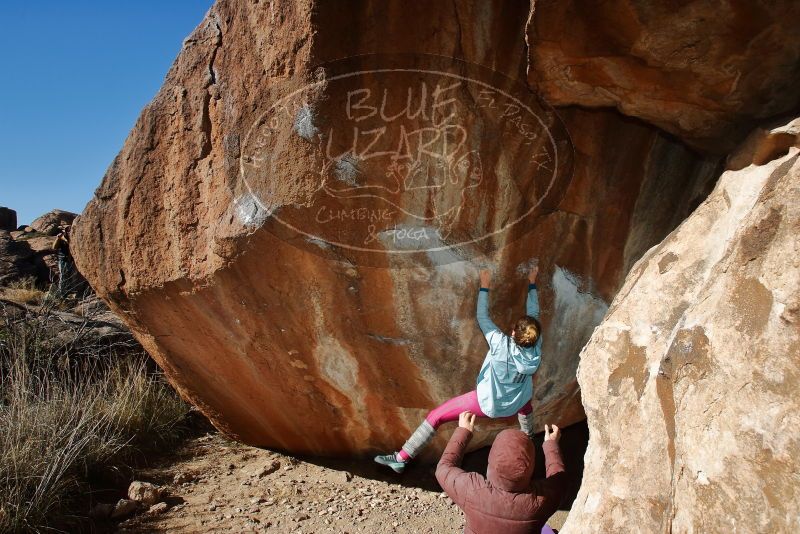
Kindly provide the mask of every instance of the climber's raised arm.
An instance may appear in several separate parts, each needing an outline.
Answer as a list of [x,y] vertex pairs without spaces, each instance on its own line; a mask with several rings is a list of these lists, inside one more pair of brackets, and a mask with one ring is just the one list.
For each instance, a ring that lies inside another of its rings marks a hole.
[[488,312],[488,294],[491,281],[491,272],[487,269],[480,270],[480,287],[477,300],[477,307],[476,314],[478,323],[484,335],[488,337],[491,332],[500,330],[490,318]]
[[536,279],[538,272],[538,266],[533,266],[529,272],[529,282],[527,295],[526,310],[526,314],[538,320],[540,319],[540,309],[538,295],[538,291],[536,283]]

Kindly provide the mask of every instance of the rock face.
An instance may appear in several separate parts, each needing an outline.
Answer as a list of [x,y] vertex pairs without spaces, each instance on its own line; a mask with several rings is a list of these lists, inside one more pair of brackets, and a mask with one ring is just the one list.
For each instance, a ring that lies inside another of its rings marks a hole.
[[726,165],[727,170],[740,170],[752,164],[763,165],[788,153],[791,148],[800,148],[800,119],[796,119],[784,124],[780,124],[772,126],[765,125],[754,130],[747,138],[739,149],[729,156]]
[[16,211],[6,207],[0,207],[0,230],[12,231],[17,229],[17,216]]
[[[474,320],[478,265],[491,263],[497,271],[491,306],[494,320],[504,328],[524,310],[526,264],[539,257],[546,353],[534,385],[537,422],[575,423],[584,417],[575,376],[578,352],[604,314],[632,262],[674,228],[700,202],[718,172],[719,158],[700,155],[653,127],[609,111],[562,108],[556,114],[513,80],[524,78],[526,3],[416,4],[385,2],[346,12],[333,2],[256,3],[220,0],[185,43],[160,92],[146,108],[73,231],[77,267],[125,321],[183,395],[200,407],[218,428],[248,443],[316,454],[352,454],[397,447],[432,406],[471,389],[487,347]],[[482,425],[475,446],[487,443],[495,430],[513,421]],[[359,56],[344,63],[329,61],[366,52],[385,54],[377,59]]]
[[796,31],[795,21],[800,17],[800,4],[791,0],[747,0],[673,3],[620,0],[587,3],[579,0],[534,0],[527,32],[530,45],[529,81],[552,105],[613,106],[624,114],[640,118],[682,138],[694,146],[724,152],[730,149],[756,125],[756,121],[796,110],[800,102],[800,32]]
[[54,209],[35,219],[30,225],[33,230],[42,234],[52,236],[56,236],[59,232],[59,226],[64,224],[68,225],[72,224],[77,214],[67,211],[58,209]]
[[0,284],[5,285],[10,282],[31,276],[35,276],[37,270],[33,260],[34,253],[27,242],[15,240],[10,232],[4,230],[0,230]]
[[[742,169],[726,171],[707,200],[663,242],[649,251],[632,269],[601,325],[596,329],[580,358],[579,381],[591,433],[582,487],[563,531],[571,533],[625,531],[651,532],[800,532],[800,460],[798,381],[800,373],[800,150],[796,146],[798,137],[788,140],[792,125],[757,133],[731,159]],[[771,152],[774,159],[763,161],[773,146],[791,147]]]

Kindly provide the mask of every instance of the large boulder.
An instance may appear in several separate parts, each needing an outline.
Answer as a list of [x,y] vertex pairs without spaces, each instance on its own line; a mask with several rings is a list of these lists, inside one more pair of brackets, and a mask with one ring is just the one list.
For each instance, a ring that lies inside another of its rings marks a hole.
[[10,282],[16,281],[28,277],[35,277],[37,272],[34,260],[35,254],[27,242],[15,240],[10,232],[5,230],[0,230],[0,285],[6,285]]
[[795,26],[800,14],[800,3],[793,0],[720,0],[700,2],[646,2],[627,0],[605,0],[601,2],[586,2],[579,0],[535,0],[531,2],[532,15],[527,30],[530,55],[529,81],[551,104],[617,108],[620,112],[652,123],[682,138],[694,146],[723,153],[728,151],[758,123],[775,115],[795,111],[800,103],[800,34]]
[[800,372],[800,155],[797,131],[790,125],[756,133],[730,160],[740,169],[725,171],[709,198],[662,243],[648,251],[631,271],[606,316],[581,354],[579,381],[591,435],[582,486],[563,531],[567,533],[602,532],[800,532],[800,438],[800,402],[797,395]]
[[50,236],[54,236],[58,234],[62,225],[70,225],[78,215],[75,213],[58,209],[54,209],[42,215],[34,220],[30,225],[33,230],[39,233]]
[[[199,407],[220,430],[249,443],[311,453],[348,454],[397,447],[432,406],[471,388],[487,347],[474,320],[478,266],[491,263],[497,271],[491,306],[495,321],[505,328],[524,310],[526,264],[534,257],[540,258],[545,357],[534,382],[537,426],[547,421],[567,424],[584,419],[575,374],[579,353],[635,259],[672,230],[700,202],[718,173],[719,159],[698,154],[659,130],[610,111],[567,108],[555,113],[519,82],[527,65],[525,28],[529,8],[522,3],[435,3],[384,2],[345,11],[332,2],[259,3],[218,1],[185,43],[161,90],[146,108],[73,230],[74,254],[80,271],[128,324],[180,392]],[[396,114],[408,104],[424,109],[437,89],[455,85],[446,122],[431,111]],[[348,134],[369,131],[370,151],[347,152]],[[464,137],[436,137],[423,152],[407,132],[444,132]],[[482,426],[475,444],[485,444],[503,423]]]

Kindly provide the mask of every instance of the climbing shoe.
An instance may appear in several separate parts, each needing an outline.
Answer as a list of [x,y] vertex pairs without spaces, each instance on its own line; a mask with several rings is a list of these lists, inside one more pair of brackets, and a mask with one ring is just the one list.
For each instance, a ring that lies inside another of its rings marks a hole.
[[374,458],[374,461],[379,464],[388,466],[397,473],[402,473],[405,468],[405,462],[399,461],[395,453],[390,453],[392,454],[379,455]]

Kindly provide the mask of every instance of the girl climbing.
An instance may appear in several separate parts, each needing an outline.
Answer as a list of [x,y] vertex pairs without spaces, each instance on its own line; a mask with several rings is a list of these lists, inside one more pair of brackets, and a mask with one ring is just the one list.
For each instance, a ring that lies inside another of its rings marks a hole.
[[481,269],[480,276],[481,285],[477,300],[477,321],[490,347],[477,378],[477,388],[470,392],[451,399],[429,412],[427,416],[398,452],[374,457],[377,463],[388,466],[398,473],[402,472],[409,461],[416,456],[433,438],[438,427],[444,423],[458,420],[460,412],[469,411],[480,417],[500,418],[517,414],[521,429],[531,437],[533,436],[532,397],[532,376],[539,367],[541,356],[541,327],[539,321],[540,311],[536,284],[537,266],[530,268],[526,308],[526,314],[515,322],[510,336],[506,335],[493,323],[488,314],[488,295],[491,279],[490,271]]

